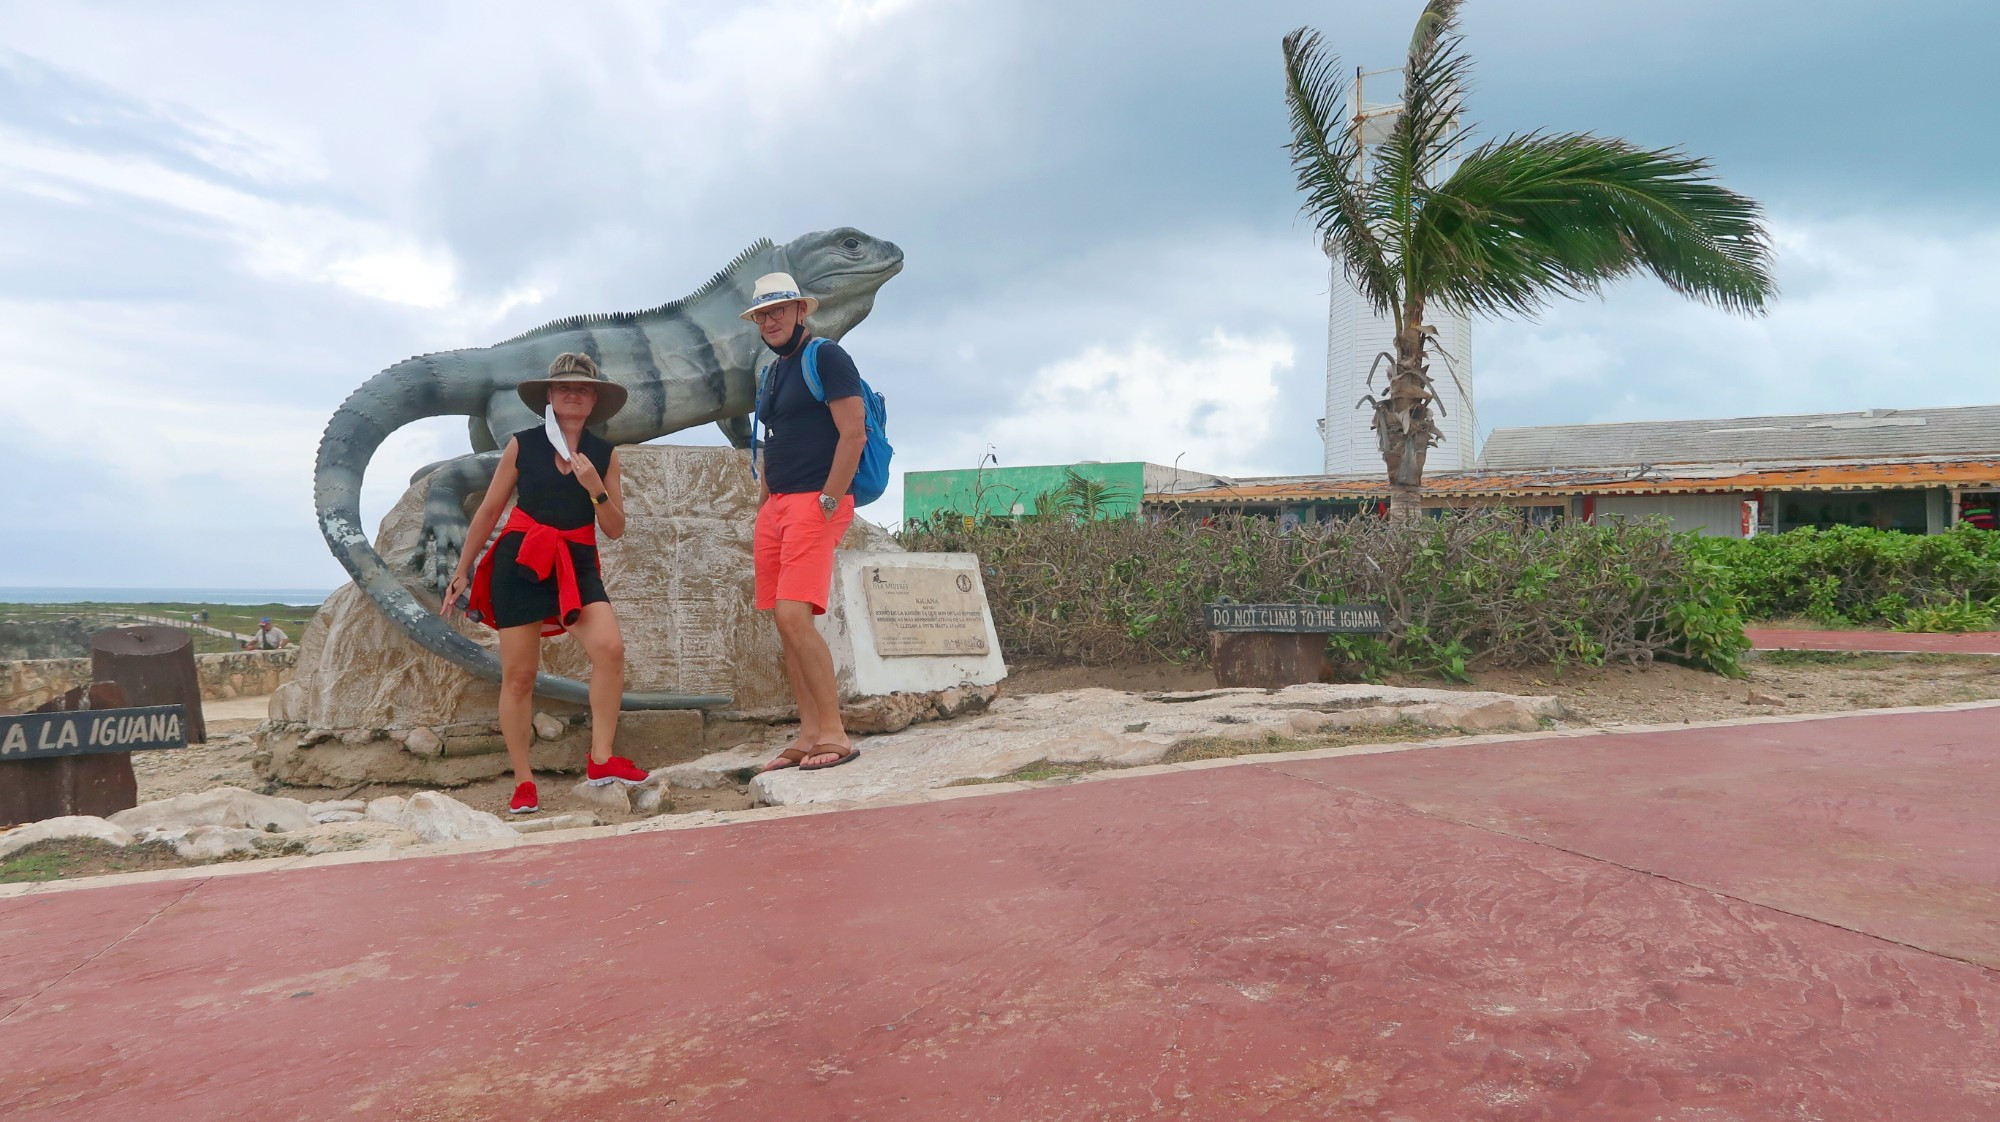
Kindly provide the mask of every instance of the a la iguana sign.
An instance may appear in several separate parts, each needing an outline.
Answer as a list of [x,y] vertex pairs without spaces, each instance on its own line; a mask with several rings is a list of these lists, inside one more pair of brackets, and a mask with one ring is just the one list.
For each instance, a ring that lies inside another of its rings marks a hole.
[[0,716],[0,762],[82,755],[185,747],[187,743],[185,709],[179,704],[103,710]]
[[1388,631],[1382,606],[1359,604],[1326,605],[1314,604],[1248,604],[1224,602],[1205,605],[1209,630],[1224,632],[1269,632],[1363,634],[1379,634]]

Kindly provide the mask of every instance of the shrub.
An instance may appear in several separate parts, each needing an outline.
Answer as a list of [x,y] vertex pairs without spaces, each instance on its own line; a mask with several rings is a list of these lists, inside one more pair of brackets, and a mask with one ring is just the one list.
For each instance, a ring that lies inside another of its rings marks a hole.
[[1269,518],[1223,515],[1203,525],[1183,521],[967,520],[951,514],[907,528],[900,538],[912,550],[976,553],[981,559],[999,634],[1009,654],[1084,664],[1126,660],[1202,663],[1209,657],[1202,607],[1225,596],[1241,602],[1375,603],[1383,605],[1391,628],[1387,636],[1335,636],[1332,650],[1372,677],[1394,668],[1460,675],[1473,665],[1645,663],[1662,654],[1732,675],[1747,644],[1735,604],[1714,563],[1658,523],[1529,527],[1504,512],[1450,514],[1406,525],[1365,517],[1283,531]]
[[1858,527],[1807,528],[1749,539],[1703,539],[1696,549],[1720,567],[1730,591],[1741,601],[1747,619],[1806,618],[1826,626],[1889,626],[1917,630],[1977,630],[1989,625],[2000,604],[2000,534],[1961,525],[1942,535],[1916,535]]

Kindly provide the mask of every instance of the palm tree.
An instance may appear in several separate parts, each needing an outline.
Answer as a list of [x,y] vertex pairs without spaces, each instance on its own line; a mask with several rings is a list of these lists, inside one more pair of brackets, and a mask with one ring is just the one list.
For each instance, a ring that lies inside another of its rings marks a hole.
[[1436,333],[1424,320],[1431,304],[1469,314],[1534,316],[1555,296],[1595,295],[1605,282],[1645,269],[1682,294],[1734,312],[1759,315],[1775,293],[1770,245],[1756,202],[1725,189],[1709,175],[1709,163],[1674,149],[1650,150],[1599,136],[1529,133],[1484,144],[1450,167],[1465,140],[1464,103],[1470,60],[1456,31],[1460,0],[1429,0],[1413,34],[1404,75],[1403,104],[1386,137],[1368,152],[1366,177],[1356,171],[1364,153],[1358,123],[1347,120],[1345,71],[1310,28],[1296,29],[1283,40],[1286,88],[1293,138],[1288,147],[1307,215],[1364,300],[1394,324],[1394,351],[1386,390],[1356,403],[1369,405],[1390,482],[1392,517],[1414,517],[1419,510],[1425,458],[1442,436],[1431,415],[1435,396],[1426,352]]

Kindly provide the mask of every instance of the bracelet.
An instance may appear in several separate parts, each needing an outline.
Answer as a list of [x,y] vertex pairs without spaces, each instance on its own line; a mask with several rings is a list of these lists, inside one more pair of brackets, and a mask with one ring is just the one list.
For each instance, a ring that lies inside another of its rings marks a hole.
[[608,491],[601,492],[592,497],[592,501],[594,505],[602,505],[608,501]]

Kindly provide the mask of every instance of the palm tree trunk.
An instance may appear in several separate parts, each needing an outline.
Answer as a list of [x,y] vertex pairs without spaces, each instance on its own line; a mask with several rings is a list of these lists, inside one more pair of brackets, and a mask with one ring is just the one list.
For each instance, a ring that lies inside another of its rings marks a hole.
[[1420,517],[1423,472],[1428,451],[1441,434],[1430,415],[1433,391],[1426,367],[1421,302],[1412,302],[1405,309],[1402,328],[1395,335],[1395,364],[1386,393],[1377,406],[1376,425],[1379,445],[1389,475],[1391,519],[1401,521]]

